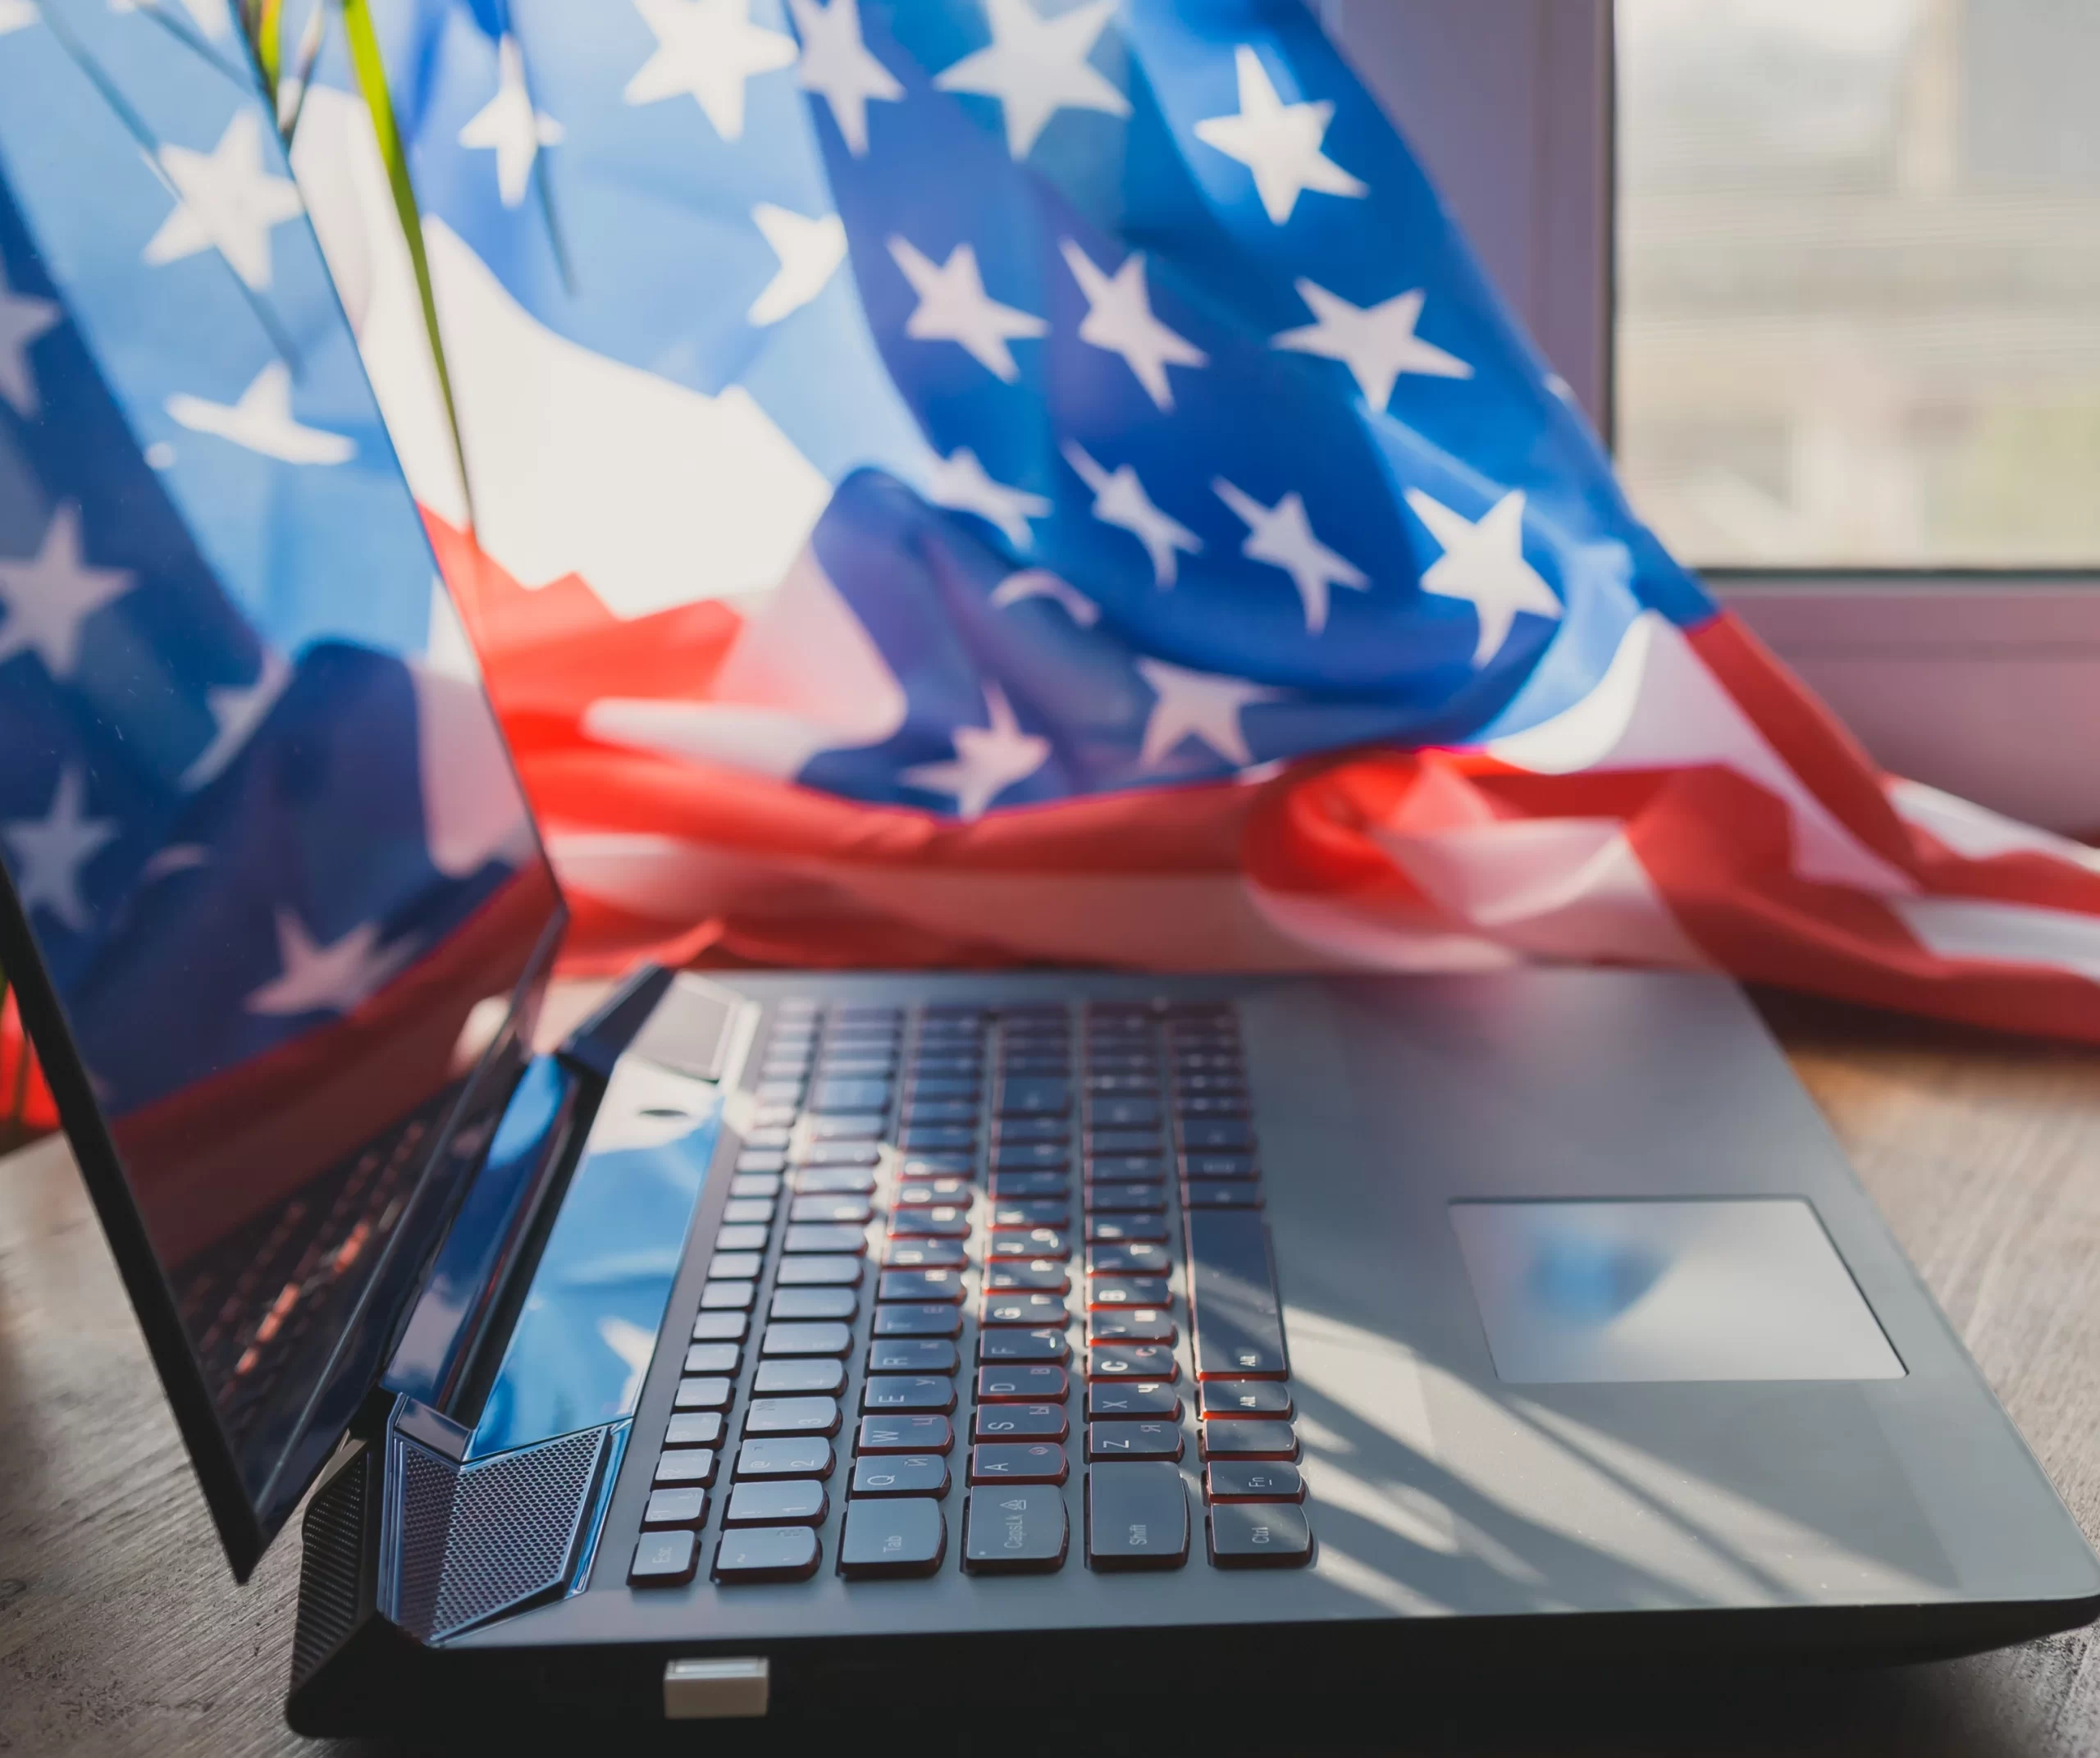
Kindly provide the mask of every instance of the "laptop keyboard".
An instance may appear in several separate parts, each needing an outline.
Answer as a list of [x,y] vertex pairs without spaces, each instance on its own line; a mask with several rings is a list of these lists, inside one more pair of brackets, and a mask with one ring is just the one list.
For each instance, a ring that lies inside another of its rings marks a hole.
[[628,1579],[636,1587],[685,1584],[701,1570],[719,1586],[806,1579],[829,1564],[850,1579],[1053,1572],[1079,1562],[1101,1572],[1303,1565],[1312,1555],[1282,1327],[1236,1016],[1229,1002],[888,1006],[789,1001],[774,1008],[757,1063],[753,1109],[719,1226]]

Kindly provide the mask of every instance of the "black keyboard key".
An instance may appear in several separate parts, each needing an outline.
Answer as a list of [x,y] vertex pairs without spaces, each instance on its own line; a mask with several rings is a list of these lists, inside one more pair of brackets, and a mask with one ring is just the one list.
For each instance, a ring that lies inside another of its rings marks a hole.
[[887,1109],[892,1096],[892,1084],[888,1079],[831,1079],[817,1080],[810,1096],[808,1109],[814,1115],[872,1113]]
[[697,1554],[697,1538],[692,1530],[678,1529],[645,1532],[639,1539],[628,1577],[629,1584],[639,1587],[680,1586],[690,1581],[695,1573]]
[[842,1195],[865,1197],[875,1189],[875,1174],[866,1167],[803,1167],[792,1175],[793,1187],[798,1194],[805,1195]]
[[696,1316],[692,1334],[694,1341],[742,1341],[748,1333],[749,1313],[740,1311],[730,1312],[702,1312]]
[[727,1585],[806,1580],[817,1571],[822,1550],[816,1532],[808,1526],[741,1528],[724,1532],[719,1541],[713,1568],[714,1579]]
[[841,1195],[800,1195],[791,1204],[789,1219],[792,1223],[829,1223],[847,1225],[865,1224],[872,1217],[872,1206],[865,1195],[847,1194]]
[[856,1432],[856,1450],[858,1454],[945,1454],[951,1450],[954,1440],[953,1427],[947,1416],[938,1414],[881,1414],[862,1416]]
[[1209,1538],[1211,1560],[1218,1568],[1299,1567],[1310,1561],[1312,1533],[1303,1508],[1289,1504],[1213,1503],[1209,1510]]
[[975,1124],[980,1109],[976,1098],[915,1096],[908,1099],[903,1118],[906,1127],[934,1125]]
[[876,1337],[909,1336],[954,1337],[960,1335],[962,1321],[961,1308],[954,1304],[881,1304],[876,1310],[874,1333]]
[[954,1381],[948,1377],[928,1375],[878,1375],[867,1377],[863,1382],[861,1406],[864,1412],[924,1412],[945,1414],[956,1408],[957,1396]]
[[1192,1210],[1186,1217],[1191,1320],[1198,1378],[1282,1377],[1288,1370],[1267,1231],[1261,1212],[1250,1210]]
[[1161,1344],[1107,1344],[1089,1349],[1086,1371],[1089,1380],[1125,1378],[1173,1382],[1178,1376],[1178,1367],[1173,1349]]
[[810,1142],[795,1156],[797,1166],[802,1167],[873,1167],[879,1162],[879,1148],[874,1142],[847,1141],[843,1142]]
[[994,1150],[990,1159],[993,1173],[1001,1176],[1036,1171],[1063,1171],[1071,1159],[1070,1148],[1063,1142],[1052,1141],[1001,1143]]
[[1159,1381],[1127,1382],[1111,1381],[1089,1382],[1087,1390],[1087,1416],[1093,1420],[1156,1419],[1180,1421],[1182,1403],[1174,1384]]
[[980,1079],[974,1073],[930,1073],[915,1068],[906,1082],[905,1094],[906,1116],[920,1115],[920,1108],[933,1103],[963,1102],[970,1107],[967,1115],[975,1116],[981,1087]]
[[1171,1261],[1166,1245],[1155,1242],[1132,1242],[1089,1247],[1086,1253],[1086,1267],[1089,1276],[1128,1276],[1163,1277],[1167,1272]]
[[828,1053],[818,1065],[816,1071],[820,1082],[888,1082],[894,1074],[897,1057],[894,1043],[875,1043],[842,1048],[837,1053]]
[[1086,1494],[1088,1556],[1093,1568],[1105,1571],[1179,1569],[1187,1563],[1189,1545],[1187,1500],[1178,1465],[1165,1460],[1102,1463],[1089,1468]]
[[968,1178],[975,1171],[976,1163],[974,1153],[932,1153],[908,1155],[903,1162],[902,1174],[908,1179],[950,1177]]
[[718,1253],[764,1252],[769,1240],[769,1227],[763,1225],[724,1225],[718,1231],[714,1243]]
[[729,1193],[733,1199],[769,1199],[778,1197],[783,1180],[778,1174],[742,1174],[732,1177]]
[[1071,1093],[1069,1080],[1054,1078],[1009,1077],[1001,1082],[995,1107],[998,1116],[1003,1119],[1039,1116],[1061,1116],[1071,1109]]
[[789,1105],[797,1105],[804,1093],[804,1081],[797,1078],[788,1080],[760,1080],[755,1088],[755,1096],[760,1102]]
[[861,1258],[841,1254],[787,1258],[782,1261],[776,1276],[777,1285],[783,1286],[856,1286],[864,1272]]
[[968,1263],[968,1254],[961,1239],[908,1239],[891,1240],[885,1244],[883,1258],[883,1267],[890,1269],[945,1268],[959,1270]]
[[696,1527],[704,1523],[708,1500],[707,1491],[699,1488],[672,1488],[651,1491],[641,1521],[645,1529],[664,1529],[678,1527]]
[[792,1139],[792,1130],[786,1128],[755,1129],[746,1131],[742,1139],[743,1146],[749,1148],[785,1149]]
[[739,1154],[734,1167],[737,1172],[760,1174],[777,1173],[783,1170],[787,1163],[785,1153],[777,1149],[747,1150]]
[[761,1361],[754,1377],[753,1394],[760,1396],[836,1395],[843,1390],[847,1375],[843,1363],[835,1358],[809,1358]]
[[829,1498],[823,1482],[806,1480],[739,1482],[731,1491],[722,1521],[725,1527],[822,1524],[829,1512]]
[[1297,1465],[1283,1462],[1218,1460],[1208,1465],[1205,1473],[1206,1496],[1213,1502],[1228,1501],[1293,1502],[1304,1499],[1303,1480]]
[[979,1304],[979,1326],[1060,1327],[1070,1322],[1066,1304],[1059,1296],[1041,1294],[988,1294]]
[[855,1496],[923,1495],[945,1496],[952,1480],[947,1459],[939,1455],[895,1455],[879,1454],[860,1458],[854,1464],[850,1493]]
[[1070,1381],[1065,1368],[1043,1364],[1006,1364],[979,1368],[975,1389],[979,1403],[1010,1402],[1039,1403],[1062,1402],[1067,1393]]
[[1169,1282],[1164,1276],[1152,1276],[1094,1277],[1089,1280],[1089,1308],[1098,1310],[1112,1310],[1131,1307],[1165,1308],[1170,1302]]
[[966,1508],[963,1562],[966,1570],[974,1573],[1053,1572],[1063,1565],[1069,1546],[1069,1522],[1063,1495],[1055,1487],[988,1486],[970,1495]]
[[1205,1459],[1226,1458],[1293,1460],[1299,1455],[1295,1432],[1290,1422],[1273,1420],[1205,1421],[1202,1428],[1202,1451]]
[[1068,1199],[1071,1185],[1069,1174],[1062,1171],[1048,1171],[994,1172],[989,1180],[989,1194],[995,1201]]
[[836,1460],[830,1441],[819,1436],[805,1437],[773,1437],[745,1440],[738,1447],[735,1467],[736,1479],[806,1477],[820,1480],[829,1477]]
[[1177,1422],[1114,1420],[1089,1423],[1087,1434],[1087,1456],[1089,1461],[1142,1459],[1180,1459],[1184,1445],[1182,1429]]
[[1089,1216],[1098,1214],[1161,1214],[1166,1208],[1166,1187],[1162,1181],[1139,1182],[1094,1182],[1086,1186],[1085,1200]]
[[768,1316],[773,1320],[849,1320],[857,1314],[859,1296],[853,1288],[780,1288],[772,1295]]
[[1249,1110],[1248,1103],[1244,1094],[1219,1092],[1190,1094],[1178,1094],[1173,1105],[1177,1121],[1185,1124],[1188,1120],[1212,1118],[1244,1118]]
[[752,1399],[743,1418],[742,1432],[746,1437],[798,1435],[833,1436],[838,1432],[842,1420],[837,1400],[830,1397],[807,1396],[761,1396]]
[[883,1112],[811,1117],[807,1126],[810,1139],[818,1141],[880,1141],[887,1126],[887,1114]]
[[892,1497],[849,1501],[839,1543],[839,1569],[848,1578],[914,1578],[936,1573],[945,1557],[946,1521],[938,1502],[928,1498]]
[[1047,1227],[1031,1228],[994,1231],[988,1235],[986,1248],[987,1259],[1066,1258],[1071,1255],[1072,1245],[1068,1234],[1059,1229]]
[[726,1225],[751,1225],[763,1227],[769,1224],[774,1217],[776,1203],[771,1199],[738,1199],[726,1202],[722,1219]]
[[1181,1186],[1184,1205],[1189,1209],[1260,1208],[1264,1199],[1258,1181],[1188,1180]]
[[960,1153],[974,1148],[977,1135],[974,1127],[953,1124],[906,1126],[898,1132],[898,1146],[907,1153]]
[[1255,1140],[1249,1126],[1244,1120],[1217,1118],[1177,1118],[1177,1135],[1184,1153],[1251,1153]]
[[983,1283],[987,1293],[1030,1292],[1061,1295],[1070,1290],[1070,1274],[1065,1263],[1053,1259],[1033,1259],[1024,1262],[1011,1261],[987,1264]]
[[1089,1130],[1085,1138],[1085,1147],[1089,1159],[1161,1155],[1165,1146],[1160,1136],[1153,1130]]
[[714,1448],[673,1449],[660,1454],[652,1473],[652,1484],[657,1486],[707,1486],[714,1482],[719,1458]]
[[1070,1225],[1070,1207],[1068,1200],[1053,1199],[1014,1200],[995,1196],[988,1218],[989,1226],[1002,1229],[1023,1229],[1036,1227],[1065,1228]]
[[953,1373],[960,1364],[956,1344],[944,1339],[918,1338],[879,1338],[870,1344],[866,1358],[870,1373],[938,1374]]
[[981,1405],[975,1413],[971,1437],[979,1442],[996,1442],[1022,1440],[1063,1442],[1069,1432],[1069,1421],[1062,1404],[1034,1404],[994,1403]]
[[1030,1116],[1002,1119],[994,1128],[994,1151],[998,1152],[1015,1146],[1045,1145],[1056,1147],[1065,1152],[1071,1134],[1070,1125],[1062,1116]]
[[[783,1253],[792,1256],[856,1253],[865,1250],[866,1242],[862,1228],[856,1225],[825,1223],[791,1224],[786,1231],[783,1244]],[[789,1266],[783,1265],[783,1277]]]
[[964,1281],[959,1271],[947,1267],[922,1270],[884,1270],[879,1279],[878,1298],[882,1301],[961,1303],[964,1297]]
[[1288,1418],[1294,1414],[1293,1396],[1288,1383],[1281,1381],[1250,1380],[1210,1380],[1202,1383],[1200,1408],[1204,1417],[1268,1417]]
[[1089,1345],[1143,1343],[1171,1345],[1177,1340],[1176,1326],[1166,1311],[1158,1308],[1131,1308],[1092,1314],[1089,1324]]
[[1089,1182],[1108,1182],[1136,1180],[1158,1180],[1163,1177],[1164,1162],[1162,1154],[1157,1151],[1136,1153],[1090,1154],[1087,1157],[1086,1174]]
[[1104,1244],[1136,1242],[1165,1244],[1169,1235],[1164,1215],[1131,1213],[1112,1214],[1096,1213],[1088,1216],[1085,1237],[1089,1244]]
[[1016,1362],[1066,1362],[1070,1355],[1069,1345],[1062,1330],[994,1327],[980,1331],[978,1344],[978,1358],[980,1363]]
[[850,1326],[842,1322],[769,1323],[762,1337],[761,1354],[765,1356],[801,1356],[842,1357],[851,1348],[852,1336]]
[[1050,1441],[984,1443],[971,1446],[969,1464],[969,1481],[973,1484],[1009,1482],[1062,1484],[1070,1472],[1065,1447]]
[[707,1274],[710,1281],[749,1281],[756,1278],[763,1268],[764,1255],[761,1250],[741,1249],[737,1250],[716,1250],[710,1259]]
[[735,1392],[733,1381],[723,1376],[682,1378],[674,1395],[674,1408],[680,1410],[721,1410],[728,1409]]
[[731,1343],[705,1343],[691,1345],[687,1351],[683,1368],[684,1372],[690,1375],[734,1375],[740,1370],[742,1351],[740,1345]]
[[668,1447],[714,1447],[720,1442],[724,1421],[724,1414],[718,1411],[692,1411],[674,1413],[668,1419],[664,1444]]
[[1211,1071],[1192,1068],[1178,1075],[1176,1084],[1178,1093],[1184,1095],[1237,1094],[1244,1092],[1244,1079],[1236,1070]]
[[887,1231],[891,1239],[963,1240],[968,1236],[971,1224],[968,1208],[953,1205],[932,1205],[897,1208],[890,1217]]
[[1119,1066],[1111,1069],[1104,1065],[1112,1059],[1089,1052],[1088,1061],[1089,1071],[1085,1083],[1091,1107],[1096,1109],[1108,1099],[1131,1098],[1150,1099],[1158,1092],[1158,1080],[1155,1063],[1143,1057],[1114,1058]]
[[764,1103],[754,1106],[751,1120],[756,1134],[778,1129],[784,1130],[794,1125],[800,1115],[800,1106],[791,1103]]
[[1158,1101],[1151,1098],[1102,1095],[1091,1098],[1086,1112],[1089,1130],[1096,1132],[1109,1129],[1157,1130],[1162,1119]]
[[954,1175],[909,1180],[899,1184],[895,1204],[899,1208],[955,1208],[967,1211],[974,1199],[974,1189],[968,1178]]

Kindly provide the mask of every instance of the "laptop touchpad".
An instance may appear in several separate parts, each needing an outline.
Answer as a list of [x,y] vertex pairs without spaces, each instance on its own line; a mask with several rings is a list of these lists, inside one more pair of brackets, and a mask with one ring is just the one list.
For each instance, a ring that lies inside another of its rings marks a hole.
[[1905,1371],[1810,1204],[1799,1199],[1680,1201],[1467,1201],[1449,1209],[1500,1378],[1516,1383],[1886,1379]]

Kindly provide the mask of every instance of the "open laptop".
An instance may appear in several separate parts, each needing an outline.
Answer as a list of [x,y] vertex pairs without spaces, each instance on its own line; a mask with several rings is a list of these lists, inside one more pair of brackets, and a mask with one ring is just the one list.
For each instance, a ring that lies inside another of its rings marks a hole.
[[813,1714],[922,1683],[944,1706],[1359,1685],[1407,1669],[1725,1653],[1948,1654],[2073,1626],[2100,1610],[2100,1566],[1894,1244],[1748,1006],[1718,978],[1546,970],[1446,978],[641,973],[553,1056],[531,1048],[563,908],[469,660],[389,595],[433,570],[308,233],[278,227],[271,310],[295,313],[301,404],[267,379],[245,411],[152,380],[236,337],[235,276],[153,282],[107,243],[139,158],[121,138],[98,200],[79,201],[78,78],[58,59],[0,118],[0,255],[12,304],[0,453],[0,947],[237,1575],[309,1496],[289,1714],[303,1731],[354,1732],[546,1709],[669,1719]]

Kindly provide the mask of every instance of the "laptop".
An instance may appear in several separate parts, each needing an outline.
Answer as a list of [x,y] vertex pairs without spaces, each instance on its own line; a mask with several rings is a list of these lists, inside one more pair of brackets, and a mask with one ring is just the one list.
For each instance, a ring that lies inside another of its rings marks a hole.
[[309,232],[279,223],[268,307],[297,339],[301,377],[231,404],[177,402],[151,374],[238,336],[253,291],[185,234],[144,261],[106,242],[140,163],[119,130],[105,200],[77,201],[79,158],[46,152],[95,99],[62,60],[0,120],[0,258],[14,302],[0,455],[0,948],[236,1576],[304,1509],[289,1719],[303,1733],[354,1734],[510,1714],[650,1719],[814,1716],[920,1680],[945,1708],[1338,1692],[1408,1674],[1760,1655],[1911,1657],[1967,1651],[2084,1623],[2100,1610],[2100,1568],[1737,989],[1716,976],[1536,968],[1456,977],[639,971],[554,1051],[535,1048],[564,906],[471,662],[450,618],[400,614],[435,572]]

